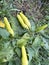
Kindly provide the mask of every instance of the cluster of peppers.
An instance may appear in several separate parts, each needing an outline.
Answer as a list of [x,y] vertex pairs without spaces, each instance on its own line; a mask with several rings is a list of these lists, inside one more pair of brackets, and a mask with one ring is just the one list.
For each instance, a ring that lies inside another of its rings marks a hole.
[[28,31],[31,27],[31,25],[28,19],[23,13],[24,12],[21,12],[17,14],[17,17],[19,21],[23,28],[28,29]]
[[[22,37],[23,38],[17,41],[17,43],[19,46],[21,46],[21,49],[22,49],[22,65],[28,65],[28,59],[27,59],[27,54],[25,49],[25,46],[26,44],[25,44],[26,42],[25,42],[28,39],[28,36],[26,36],[26,34]],[[23,12],[19,12],[19,13],[17,13],[17,18],[18,18],[20,24],[21,24],[22,27],[28,30],[31,29],[31,25],[28,19],[23,13]],[[14,37],[14,32],[13,29],[11,27],[9,21],[8,20],[7,17],[4,17],[4,23],[2,21],[0,21],[0,27],[2,27],[2,28],[6,28],[8,32]],[[23,39],[24,41],[21,40]],[[22,43],[23,45],[21,46]],[[24,38],[24,37],[26,37]],[[25,39],[25,38],[27,38]],[[25,45],[24,44],[25,44]]]

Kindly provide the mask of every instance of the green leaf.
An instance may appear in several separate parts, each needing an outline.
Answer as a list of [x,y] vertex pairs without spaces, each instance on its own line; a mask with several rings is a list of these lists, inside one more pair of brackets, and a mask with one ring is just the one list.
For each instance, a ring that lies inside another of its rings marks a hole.
[[0,45],[1,49],[0,50],[0,62],[6,62],[10,60],[13,56],[13,49],[10,45],[10,42],[8,41],[0,41],[1,42]]
[[32,32],[33,30],[34,32],[36,27],[34,22],[32,21],[34,20],[30,20]]
[[29,65],[34,65],[32,61],[31,62],[30,60]]
[[33,48],[29,47],[27,47],[28,54],[29,58],[29,63],[32,59],[33,56],[34,58],[34,52]]
[[7,30],[5,29],[0,28],[0,36],[2,36],[2,38],[7,39],[9,36],[9,34]]
[[21,56],[21,50],[18,48],[16,48],[15,51],[20,58]]
[[43,47],[48,51],[49,49],[49,44],[46,39],[42,37],[44,43],[45,43]]
[[34,41],[32,45],[32,48],[35,48],[36,50],[39,49],[43,44],[44,46],[44,43],[41,38],[40,36],[37,36]]

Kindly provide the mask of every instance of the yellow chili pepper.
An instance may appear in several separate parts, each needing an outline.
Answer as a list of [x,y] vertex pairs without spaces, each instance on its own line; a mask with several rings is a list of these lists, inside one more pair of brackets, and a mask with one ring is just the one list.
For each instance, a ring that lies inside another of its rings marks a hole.
[[30,28],[31,28],[31,26],[30,22],[26,16],[21,12],[20,11],[20,15],[24,21],[25,24]]
[[5,28],[5,24],[1,21],[0,22],[0,27]]
[[41,26],[36,29],[36,32],[39,32],[43,30],[48,27],[48,24],[44,24],[46,25]]
[[5,26],[9,33],[13,36],[14,36],[14,32],[11,27],[9,22],[8,21],[8,20],[5,16],[4,19]]
[[24,46],[22,46],[22,65],[28,65],[28,61],[26,51]]
[[29,29],[27,25],[25,24],[23,20],[19,14],[17,14],[17,17],[19,21],[23,28],[28,29]]

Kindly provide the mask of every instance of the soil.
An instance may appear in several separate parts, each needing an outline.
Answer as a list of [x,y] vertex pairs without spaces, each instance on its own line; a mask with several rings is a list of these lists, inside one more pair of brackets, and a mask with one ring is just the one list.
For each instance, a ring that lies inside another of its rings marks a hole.
[[42,3],[41,0],[15,0],[13,4],[14,4],[14,8],[15,6],[16,8],[21,10],[27,15],[33,17],[35,21],[37,21],[43,17],[43,16],[41,12]]

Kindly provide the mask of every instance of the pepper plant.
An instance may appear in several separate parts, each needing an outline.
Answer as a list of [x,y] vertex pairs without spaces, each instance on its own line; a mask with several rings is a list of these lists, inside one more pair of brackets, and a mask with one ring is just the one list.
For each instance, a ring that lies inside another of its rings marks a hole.
[[[27,57],[27,61],[28,61],[27,64],[28,65],[49,65],[49,14],[47,17],[47,13],[44,18],[38,21],[38,24],[34,23],[36,22],[30,18],[29,19],[31,26],[31,30],[27,30],[23,28],[22,27],[18,21],[17,16],[16,18],[17,14],[17,9],[16,8],[14,9],[13,4],[13,0],[10,1],[10,0],[9,1],[5,0],[0,0],[0,21],[1,19],[4,24],[4,17],[6,16],[8,20],[10,25],[14,32],[14,36],[11,35],[6,28],[4,28],[0,27],[0,65],[25,65],[26,62],[24,61],[23,60],[25,59],[22,59],[22,50],[24,53],[25,50],[26,51],[25,53],[26,55],[23,54],[23,55]],[[13,12],[13,10],[16,14],[14,17]],[[16,12],[14,11],[16,9]],[[23,48],[24,50],[24,51],[23,51]],[[22,64],[22,60],[23,62]],[[46,22],[48,23],[45,23]],[[23,46],[25,47],[22,47]]]

